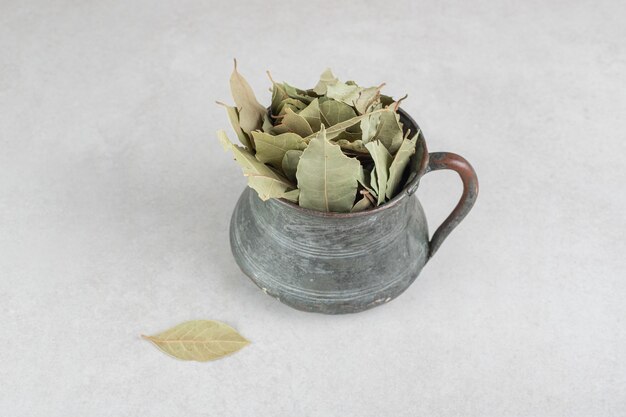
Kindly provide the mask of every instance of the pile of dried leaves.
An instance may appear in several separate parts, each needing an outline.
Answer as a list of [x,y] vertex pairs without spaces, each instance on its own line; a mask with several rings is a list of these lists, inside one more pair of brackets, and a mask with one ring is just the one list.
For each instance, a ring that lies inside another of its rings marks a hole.
[[256,191],[261,199],[284,198],[306,208],[328,212],[358,212],[380,205],[394,197],[402,188],[403,174],[415,150],[419,132],[404,134],[397,110],[400,102],[380,93],[383,86],[364,88],[351,81],[341,82],[327,69],[314,89],[302,90],[285,83],[272,82],[272,99],[269,111],[258,102],[250,86],[239,73],[236,65],[229,82],[236,107],[224,106],[237,137],[244,147],[232,144],[224,131],[218,131],[218,137],[226,150],[231,150],[248,180],[248,185]]

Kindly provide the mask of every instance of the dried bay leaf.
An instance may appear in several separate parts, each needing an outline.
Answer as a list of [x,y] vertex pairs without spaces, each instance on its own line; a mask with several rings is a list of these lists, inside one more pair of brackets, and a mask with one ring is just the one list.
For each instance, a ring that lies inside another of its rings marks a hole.
[[377,132],[381,113],[369,113],[368,117],[363,118],[360,122],[360,125],[362,133],[362,142],[367,143],[373,139]]
[[233,152],[235,159],[241,167],[244,174],[248,179],[248,185],[256,191],[261,199],[265,201],[270,198],[282,198],[286,192],[290,191],[296,187],[287,179],[263,163],[256,159],[254,155],[246,149],[232,144],[224,131],[218,131],[218,137],[224,148]]
[[326,212],[348,212],[352,209],[357,189],[357,181],[361,177],[362,167],[357,159],[348,157],[343,154],[340,147],[330,142],[326,137],[325,129],[323,125],[316,137],[309,142],[309,146],[304,150],[298,165],[296,175],[300,191],[299,204],[303,207]]
[[385,200],[386,190],[389,173],[389,167],[391,163],[392,157],[383,143],[379,141],[374,141],[364,144],[371,154],[375,164],[375,175],[373,170],[372,175],[372,179],[376,178],[377,185],[376,189],[378,196],[378,205],[382,204]]
[[331,98],[338,101],[342,102],[350,106],[353,106],[355,102],[359,97],[360,93],[363,89],[355,84],[350,84],[339,82],[334,83],[336,84],[328,85],[326,95]]
[[359,114],[365,114],[370,107],[376,102],[380,100],[380,91],[385,84],[381,84],[380,86],[376,87],[372,87],[363,89],[360,93],[354,104],[356,109]]
[[399,188],[401,179],[405,169],[409,162],[410,158],[415,152],[416,145],[419,134],[419,132],[411,139],[404,138],[398,151],[394,157],[389,169],[389,176],[385,193],[388,199],[391,199],[397,192]]
[[287,109],[281,123],[284,126],[291,132],[298,134],[302,137],[306,137],[314,134],[312,128],[304,117],[290,109]]
[[[402,126],[399,121],[399,114],[388,108],[381,112],[376,133],[372,139],[372,141],[378,140],[384,144],[387,149],[392,155],[396,153],[400,146],[403,140],[403,135]],[[371,115],[375,113],[370,113]]]
[[142,335],[142,338],[149,340],[159,349],[169,355],[182,360],[205,361],[215,360],[236,352],[250,343],[233,328],[221,322],[208,320],[195,320],[182,323],[168,330],[153,336]]
[[256,147],[256,158],[261,162],[270,164],[277,168],[281,168],[285,153],[290,150],[304,150],[307,144],[302,137],[294,133],[288,132],[274,136],[263,132],[253,131],[252,135],[254,139]]
[[297,203],[298,203],[299,199],[300,190],[299,189],[295,189],[285,193],[283,196],[283,198],[292,202]]
[[299,100],[291,98],[287,98],[280,103],[278,107],[278,111],[275,115],[282,116],[286,113],[287,109],[291,109],[292,111],[297,112],[307,107],[307,104]]
[[295,183],[297,181],[296,177],[297,167],[301,156],[304,151],[298,150],[289,150],[285,152],[282,162],[282,169],[284,173],[288,179]]
[[329,67],[322,74],[319,81],[313,90],[316,94],[320,95],[325,95],[327,91],[327,87],[334,84],[338,82],[338,80],[333,74]]
[[254,147],[252,142],[248,136],[241,128],[239,121],[239,114],[236,107],[229,106],[221,102],[217,102],[217,104],[222,106],[226,109],[228,117],[232,127],[236,134],[240,142],[248,149],[253,150]]
[[321,116],[320,111],[319,100],[320,99],[316,98],[305,108],[299,112],[299,115],[305,118],[314,132],[319,131],[321,124]]
[[320,110],[321,122],[328,128],[351,119],[357,116],[353,108],[346,104],[335,100],[326,100],[319,107]]
[[[380,109],[364,115],[357,116],[343,122],[337,124],[325,129],[326,137],[330,140],[336,137],[343,131],[355,125],[365,118],[375,113],[379,113],[388,110],[384,109]],[[311,140],[317,135],[315,134],[305,137],[305,140]]]
[[230,80],[230,84],[231,92],[239,113],[239,123],[243,131],[248,134],[252,131],[260,128],[262,124],[264,114],[266,113],[266,109],[258,102],[251,87],[241,74],[237,70],[237,63],[235,59],[234,68]]
[[373,206],[370,200],[364,195],[358,202],[354,204],[354,205],[350,211],[353,212],[359,212],[364,211],[372,207]]

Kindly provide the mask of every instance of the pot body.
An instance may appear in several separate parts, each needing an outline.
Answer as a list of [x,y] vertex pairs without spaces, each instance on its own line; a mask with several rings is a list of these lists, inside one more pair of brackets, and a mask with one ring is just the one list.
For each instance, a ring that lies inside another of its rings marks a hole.
[[415,279],[429,258],[428,228],[422,207],[415,196],[406,196],[381,209],[348,216],[340,216],[303,209],[287,202],[273,199],[262,201],[253,190],[246,188],[238,201],[231,220],[230,231],[231,248],[236,261],[244,273],[267,294],[296,309],[329,314],[354,313],[385,303],[401,294]]

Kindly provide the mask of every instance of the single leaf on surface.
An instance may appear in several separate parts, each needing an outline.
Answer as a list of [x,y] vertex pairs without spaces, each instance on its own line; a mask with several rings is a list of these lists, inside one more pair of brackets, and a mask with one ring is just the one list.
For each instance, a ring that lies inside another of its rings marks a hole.
[[338,101],[342,102],[348,105],[353,106],[355,102],[358,98],[362,89],[362,88],[358,86],[340,82],[335,82],[337,83],[328,86],[326,96]]
[[326,100],[319,106],[321,119],[326,128],[333,126],[351,119],[357,116],[353,108],[346,104],[335,100]]
[[327,91],[327,87],[334,84],[338,82],[338,79],[333,75],[332,71],[328,68],[322,74],[319,81],[313,90],[316,94],[321,95],[325,95]]
[[284,173],[288,179],[295,183],[297,181],[296,176],[297,169],[300,158],[303,152],[300,150],[289,150],[285,152],[282,162],[282,169]]
[[299,162],[296,175],[300,191],[299,204],[303,207],[326,212],[349,212],[353,206],[357,188],[357,182],[361,175],[362,168],[358,160],[344,155],[339,146],[327,141],[324,126],[304,151]]
[[215,360],[238,351],[250,343],[233,328],[221,322],[208,320],[195,320],[182,323],[157,335],[149,336],[142,335],[143,338],[148,340],[165,353],[178,359],[184,360],[203,361]]
[[404,138],[398,151],[394,157],[389,169],[389,176],[385,193],[386,193],[387,199],[391,199],[398,191],[404,171],[409,162],[410,158],[415,152],[416,144],[419,132],[411,139]]
[[380,99],[380,91],[384,84],[377,87],[372,87],[363,89],[360,93],[354,104],[356,109],[359,114],[365,114],[370,107],[376,102]]
[[299,115],[305,118],[314,132],[319,131],[321,124],[321,119],[319,101],[316,97],[306,108],[305,108],[299,112]]
[[244,174],[248,179],[248,185],[256,191],[262,200],[266,200],[270,198],[282,198],[285,193],[296,187],[286,178],[279,174],[268,166],[256,159],[254,155],[246,149],[232,144],[228,139],[224,131],[218,131],[218,136],[223,147],[232,151],[235,159],[241,167]]
[[248,134],[252,131],[260,128],[262,124],[264,114],[266,113],[266,109],[258,102],[250,86],[237,70],[237,64],[235,60],[234,68],[230,80],[230,84],[231,92],[239,113],[239,123],[243,131]]
[[[387,149],[392,155],[396,153],[400,146],[403,140],[403,134],[402,127],[399,121],[399,115],[391,109],[385,109],[381,113],[377,128],[376,135],[372,138],[372,142],[378,140],[384,144]],[[371,115],[375,113],[368,113]]]
[[225,108],[227,112],[228,117],[232,127],[236,134],[240,142],[248,149],[253,150],[254,148],[252,142],[248,136],[241,128],[239,121],[239,114],[236,107],[229,106],[220,102],[216,102]]
[[389,168],[392,158],[386,147],[379,141],[373,141],[364,145],[369,151],[374,161],[377,185],[378,201],[378,205],[382,204],[385,200],[386,190],[389,173]]
[[363,196],[357,203],[355,203],[351,210],[351,212],[359,212],[364,211],[372,207],[373,206],[370,200],[364,195]]
[[287,151],[292,150],[304,150],[307,144],[301,136],[291,132],[280,134],[276,136],[253,130],[252,135],[254,139],[256,147],[256,158],[261,162],[270,164],[277,168],[281,168],[283,159]]
[[296,113],[288,108],[282,120],[281,124],[285,126],[289,131],[297,134],[302,137],[306,137],[313,134],[313,130],[307,121],[304,117]]

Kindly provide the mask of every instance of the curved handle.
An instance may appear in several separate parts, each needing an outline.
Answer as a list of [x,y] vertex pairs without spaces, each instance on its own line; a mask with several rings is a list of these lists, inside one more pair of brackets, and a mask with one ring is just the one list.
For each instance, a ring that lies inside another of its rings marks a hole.
[[463,193],[459,202],[451,213],[438,228],[433,235],[430,242],[429,258],[433,256],[450,233],[463,219],[469,212],[476,200],[478,193],[478,180],[475,171],[467,160],[457,154],[445,152],[435,152],[429,154],[429,161],[426,173],[437,170],[448,169],[456,171],[459,175],[463,183]]

